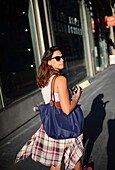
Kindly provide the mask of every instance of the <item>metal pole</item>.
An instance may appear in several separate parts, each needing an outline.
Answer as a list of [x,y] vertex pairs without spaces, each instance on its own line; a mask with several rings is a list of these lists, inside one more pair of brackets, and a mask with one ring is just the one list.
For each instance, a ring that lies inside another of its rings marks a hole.
[[87,20],[86,16],[85,5],[84,0],[82,0],[78,3],[80,4],[80,9],[81,23],[82,28],[83,32],[83,35],[84,49],[86,55],[85,58],[86,63],[87,75],[89,76],[93,76],[93,69],[92,64],[91,53],[89,40],[88,29]]

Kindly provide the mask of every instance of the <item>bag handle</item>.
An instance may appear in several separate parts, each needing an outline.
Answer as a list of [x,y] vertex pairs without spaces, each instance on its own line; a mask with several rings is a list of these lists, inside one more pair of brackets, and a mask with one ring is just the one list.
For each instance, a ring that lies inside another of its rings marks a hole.
[[51,92],[50,105],[53,106],[54,100],[53,102],[54,91],[54,87],[55,81],[57,77],[58,76],[54,76],[51,83]]
[[[53,99],[54,93],[54,87],[55,81],[58,76],[54,76],[51,83],[51,95],[50,104],[52,107],[54,103]],[[60,103],[61,102],[55,102],[55,106],[60,109],[62,109]]]

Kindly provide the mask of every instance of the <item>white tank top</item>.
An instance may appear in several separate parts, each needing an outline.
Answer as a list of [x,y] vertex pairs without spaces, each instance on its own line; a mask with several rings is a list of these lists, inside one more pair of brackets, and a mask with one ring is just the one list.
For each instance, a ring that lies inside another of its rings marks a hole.
[[[42,90],[41,92],[42,92],[43,97],[45,104],[49,103],[50,102],[51,94],[51,84],[52,80],[55,75],[53,75],[50,79],[50,81],[47,87],[46,85]],[[59,99],[59,94],[54,92],[55,101],[57,102],[61,101]]]

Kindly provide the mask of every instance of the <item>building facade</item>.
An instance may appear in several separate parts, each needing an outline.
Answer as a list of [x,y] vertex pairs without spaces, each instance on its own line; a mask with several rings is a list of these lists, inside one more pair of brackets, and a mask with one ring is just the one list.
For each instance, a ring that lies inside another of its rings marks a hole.
[[[39,104],[43,101],[40,90],[37,86],[37,80],[38,68],[41,62],[42,56],[45,50],[54,45],[60,46],[65,57],[65,67],[63,71],[64,76],[67,78],[69,87],[72,87],[87,77],[92,77],[99,71],[101,71],[109,65],[108,58],[110,51],[109,35],[111,32],[110,28],[106,28],[103,18],[106,16],[112,15],[113,2],[108,6],[104,6],[100,1],[96,1],[72,0],[21,0],[16,2],[15,0],[3,0],[0,5],[1,11],[0,20],[1,24],[0,33],[1,48],[0,53],[1,53],[0,64],[0,139],[2,139],[27,122],[37,115],[38,113],[33,111],[33,105]],[[112,27],[113,34],[112,39],[115,43],[114,36],[114,28]],[[106,4],[111,1],[107,1]]]

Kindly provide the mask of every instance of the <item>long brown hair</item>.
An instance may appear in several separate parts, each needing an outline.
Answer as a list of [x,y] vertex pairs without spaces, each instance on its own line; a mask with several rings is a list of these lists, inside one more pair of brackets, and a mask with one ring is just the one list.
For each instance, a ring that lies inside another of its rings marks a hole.
[[41,63],[39,67],[37,81],[38,79],[37,84],[39,88],[40,86],[40,88],[45,86],[48,82],[50,77],[55,74],[55,75],[59,75],[61,74],[61,70],[57,71],[58,70],[54,70],[54,68],[52,66],[48,65],[48,60],[51,60],[51,58],[54,52],[58,50],[61,51],[59,47],[55,46],[54,46],[50,48],[45,52],[41,61]]

